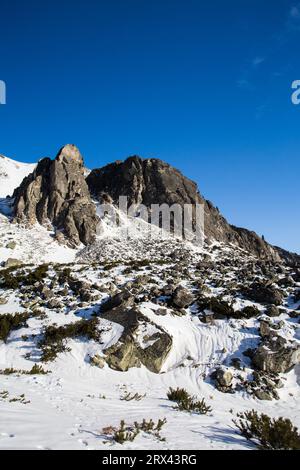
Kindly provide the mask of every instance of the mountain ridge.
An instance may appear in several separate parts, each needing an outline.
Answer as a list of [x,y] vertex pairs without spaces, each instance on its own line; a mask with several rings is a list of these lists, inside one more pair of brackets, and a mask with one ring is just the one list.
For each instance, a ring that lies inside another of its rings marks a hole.
[[[87,245],[93,242],[96,236],[98,220],[91,202],[91,196],[100,203],[109,200],[116,205],[120,196],[127,196],[129,204],[143,204],[150,209],[151,204],[178,204],[182,206],[186,204],[203,204],[205,213],[204,229],[207,242],[215,241],[227,244],[232,244],[253,253],[261,259],[269,259],[275,261],[282,259],[289,263],[300,263],[300,256],[278,247],[273,247],[253,231],[230,224],[215,206],[201,195],[197,183],[184,176],[181,171],[158,158],[149,158],[143,159],[136,155],[106,165],[89,171],[84,168],[82,156],[75,145],[66,145],[60,151],[54,160],[48,158],[40,160],[37,164],[24,164],[2,157],[6,163],[10,162],[10,171],[14,174],[14,168],[20,168],[20,172],[24,177],[20,183],[20,177],[16,178],[16,187],[13,194],[14,201],[14,214],[17,221],[27,221],[29,225],[37,221],[43,225],[54,224],[57,236],[63,243],[64,238],[73,246],[77,246],[81,243]],[[74,167],[74,155],[80,155],[80,167],[75,176],[66,175],[56,175],[56,183],[50,185],[47,174],[58,162],[59,154],[66,152],[66,162],[72,164],[67,167]],[[81,205],[78,196],[81,191],[84,195],[84,206],[89,214],[88,221],[84,222],[86,217],[84,209],[80,214]],[[57,206],[53,209],[57,204],[62,207],[64,197],[73,203],[64,203],[64,209],[59,217]],[[70,192],[70,185],[76,185],[77,191]],[[15,175],[9,175],[10,189]],[[53,196],[51,192],[58,194],[56,200],[51,202]],[[61,185],[64,178],[65,189],[61,193]]]

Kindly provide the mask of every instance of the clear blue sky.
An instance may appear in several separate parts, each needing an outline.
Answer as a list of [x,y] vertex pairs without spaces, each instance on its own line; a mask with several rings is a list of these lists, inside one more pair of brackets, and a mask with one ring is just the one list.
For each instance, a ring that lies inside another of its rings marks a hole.
[[217,205],[231,223],[253,229],[272,243],[300,252],[299,184],[300,164],[300,106],[291,105],[291,82],[300,78],[300,5],[296,1],[226,0],[60,0],[1,0],[0,17],[0,79],[7,82],[7,104],[0,107],[0,153],[22,161],[31,162],[45,156],[54,156],[61,145],[72,142],[79,146],[89,167],[97,167],[136,153],[144,157],[158,157],[176,166],[198,183],[201,193]]

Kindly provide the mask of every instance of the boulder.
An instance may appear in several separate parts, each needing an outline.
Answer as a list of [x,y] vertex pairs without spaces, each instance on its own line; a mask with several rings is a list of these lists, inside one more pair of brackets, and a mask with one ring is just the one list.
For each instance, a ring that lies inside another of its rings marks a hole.
[[285,373],[290,371],[296,365],[300,363],[300,345],[296,343],[290,344],[283,338],[279,336],[275,337],[273,336],[270,341],[265,341],[256,351],[252,360],[254,366],[259,370],[274,373]]
[[194,297],[187,289],[182,286],[178,286],[175,290],[172,296],[172,303],[175,307],[182,308],[186,308],[190,306],[194,301]]
[[104,368],[106,362],[105,359],[97,354],[95,356],[91,357],[90,358],[90,364],[99,368]]
[[225,393],[232,393],[232,387],[233,375],[231,371],[223,367],[219,367],[221,368],[216,369],[211,376],[211,377],[214,381],[217,389],[222,392]]
[[243,290],[243,295],[247,298],[256,302],[264,304],[271,304],[277,306],[282,304],[283,300],[283,294],[277,289],[271,286],[269,286],[259,282],[255,282],[248,288]]
[[14,258],[9,258],[5,261],[4,266],[5,268],[9,268],[22,266],[23,265],[22,261],[19,260]]
[[[115,370],[126,371],[133,367],[139,367],[143,365],[152,372],[159,373],[164,363],[170,352],[172,345],[172,340],[171,336],[155,323],[151,322],[136,308],[125,308],[121,306],[115,308],[110,311],[104,313],[102,317],[108,320],[119,324],[123,326],[124,330],[118,342],[112,346],[105,350],[105,359],[108,365]],[[155,327],[156,333],[152,336],[152,340],[149,345],[143,346],[138,340],[137,333],[141,324],[150,324]]]
[[13,241],[9,242],[6,246],[6,248],[13,250],[16,248],[17,244],[15,241]]
[[112,296],[101,305],[101,312],[105,313],[117,307],[122,306],[122,308],[126,308],[130,306],[133,306],[134,302],[134,298],[132,295],[129,291],[124,289],[124,290]]

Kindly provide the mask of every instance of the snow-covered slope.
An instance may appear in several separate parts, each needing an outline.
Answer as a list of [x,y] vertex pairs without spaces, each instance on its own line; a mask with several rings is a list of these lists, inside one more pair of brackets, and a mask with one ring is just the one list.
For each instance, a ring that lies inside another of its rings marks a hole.
[[[171,334],[173,341],[172,348],[160,374],[154,374],[142,366],[122,372],[109,368],[106,363],[103,368],[93,366],[89,358],[96,355],[103,358],[106,348],[117,342],[122,330],[119,324],[106,320],[99,315],[99,306],[113,290],[133,287],[133,280],[144,276],[144,288],[149,291],[154,282],[159,287],[165,285],[171,275],[175,273],[176,265],[171,262],[163,265],[154,263],[129,269],[129,265],[110,266],[74,264],[68,266],[76,278],[89,284],[93,297],[89,302],[82,302],[67,289],[65,297],[56,281],[65,267],[51,266],[43,281],[47,285],[56,285],[53,290],[54,298],[63,302],[63,307],[57,308],[51,307],[39,297],[35,285],[33,301],[39,299],[39,314],[29,318],[27,324],[11,333],[6,343],[0,341],[0,369],[10,368],[29,371],[35,362],[51,373],[44,375],[26,375],[22,373],[0,374],[0,449],[94,449],[98,450],[151,449],[252,449],[256,447],[238,434],[232,421],[238,412],[254,409],[272,416],[290,418],[296,426],[300,426],[299,408],[299,366],[287,374],[281,374],[282,388],[278,390],[279,399],[275,401],[260,401],[242,387],[234,392],[225,394],[216,389],[209,375],[215,365],[222,364],[231,370],[238,385],[242,377],[251,379],[252,371],[248,358],[242,352],[257,345],[260,340],[258,319],[217,320],[212,324],[203,323],[196,307],[186,309],[184,316],[178,316],[168,307],[164,316],[158,313],[160,304],[140,299],[139,309],[152,323],[147,323],[149,331],[138,330],[143,341],[155,324]],[[59,326],[93,318],[96,313],[101,331],[101,342],[79,337],[67,340],[67,350],[58,354],[56,359],[48,363],[41,362],[40,340],[45,327],[55,324]],[[142,432],[134,442],[117,443],[103,431],[118,426],[122,418],[128,424],[145,419],[157,421],[160,417],[167,419],[161,435],[164,441]],[[177,411],[167,397],[168,387],[184,387],[192,394],[205,400],[213,410],[206,415]],[[300,306],[300,301],[294,304],[290,295],[286,300],[280,316],[281,336],[299,338],[299,324],[288,314]],[[28,285],[23,292],[0,289],[0,295],[7,303],[0,305],[0,314],[29,311],[24,298]],[[216,245],[210,248],[210,256],[216,260],[224,259],[227,264],[236,254],[225,251],[222,246]],[[198,278],[197,270],[192,267],[184,274],[183,268],[180,281],[190,290]],[[209,295],[221,294],[225,287],[214,287],[216,281],[206,280]],[[235,276],[235,271],[229,267],[227,272],[216,271],[216,278],[225,280]],[[229,295],[236,308],[252,304],[246,300]],[[232,357],[240,357],[243,366],[241,370],[230,367]],[[141,395],[141,400],[123,400],[128,393]],[[197,267],[202,256],[195,255],[194,263]],[[257,304],[260,310],[265,308]]]
[[14,189],[18,187],[24,178],[34,171],[36,164],[31,164],[18,162],[2,155],[0,155],[0,198],[4,198],[13,194]]

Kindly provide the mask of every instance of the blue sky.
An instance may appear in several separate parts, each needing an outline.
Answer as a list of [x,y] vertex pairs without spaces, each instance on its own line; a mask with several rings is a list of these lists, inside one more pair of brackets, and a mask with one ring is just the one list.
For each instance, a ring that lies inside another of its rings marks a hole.
[[174,165],[198,183],[201,193],[217,205],[231,223],[255,230],[270,242],[300,253],[299,183],[300,165],[299,145],[300,129],[300,107],[291,103],[291,83],[300,78],[300,3],[287,0],[264,2],[256,0],[179,0],[81,0],[41,1],[0,0],[0,79],[7,83],[7,104],[0,106],[0,152],[21,161],[32,162],[44,156],[53,156],[64,143],[74,143],[79,146],[89,167],[97,167],[136,153],[144,157],[158,157]]

